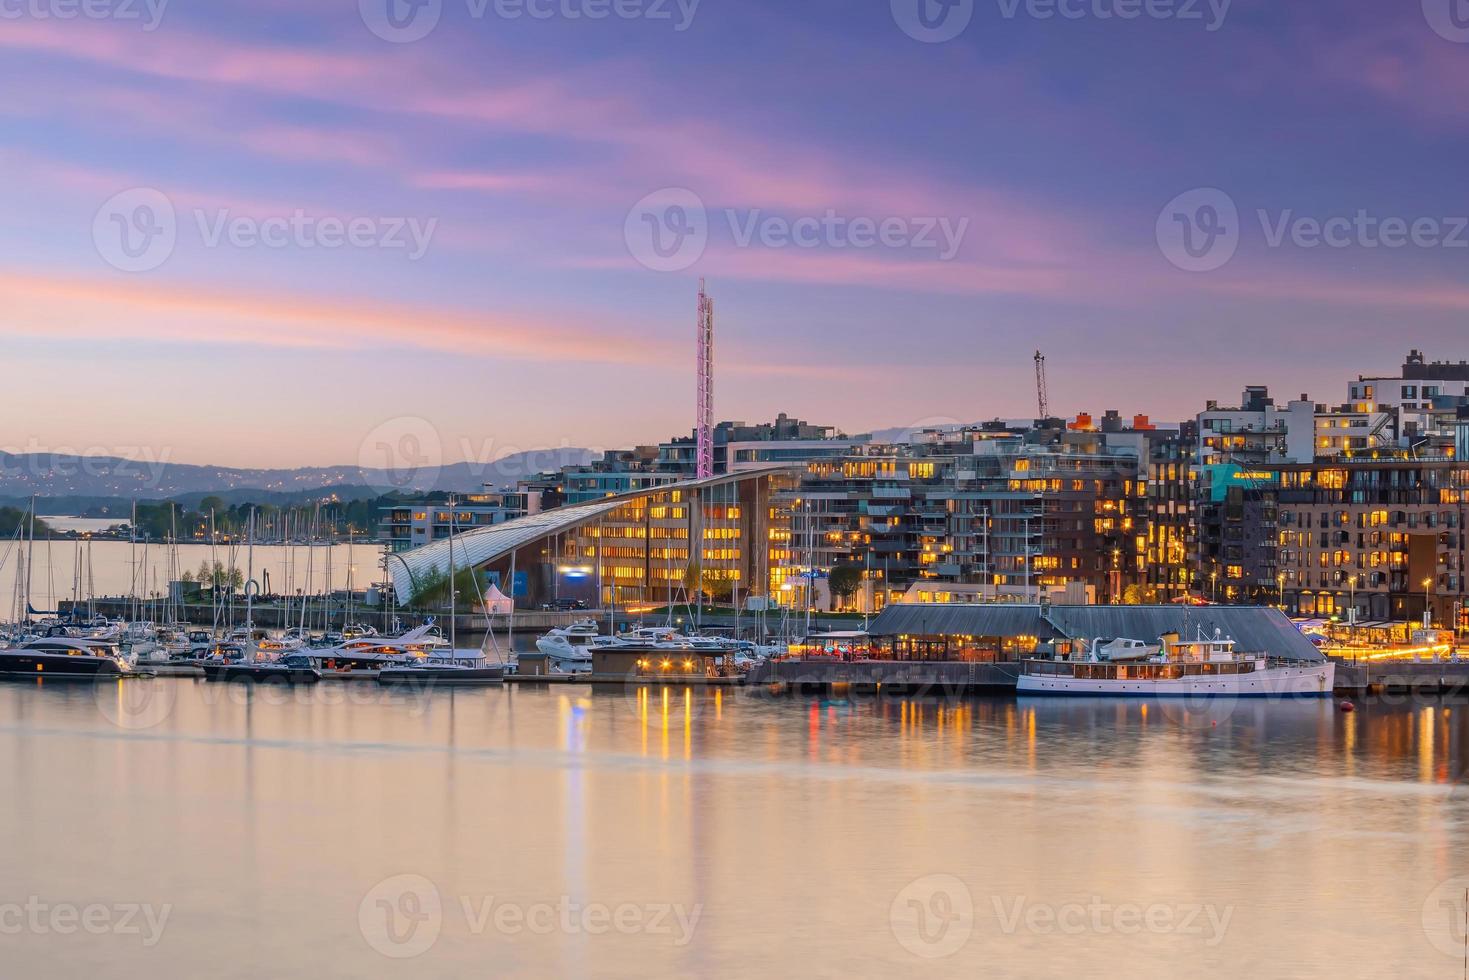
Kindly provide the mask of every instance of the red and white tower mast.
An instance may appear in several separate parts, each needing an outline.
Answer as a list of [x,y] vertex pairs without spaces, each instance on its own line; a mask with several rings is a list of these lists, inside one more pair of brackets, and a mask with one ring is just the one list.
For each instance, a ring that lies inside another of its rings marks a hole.
[[714,313],[713,300],[706,292],[704,280],[701,278],[698,301],[697,356],[696,464],[696,477],[702,479],[714,476],[713,443],[713,385]]

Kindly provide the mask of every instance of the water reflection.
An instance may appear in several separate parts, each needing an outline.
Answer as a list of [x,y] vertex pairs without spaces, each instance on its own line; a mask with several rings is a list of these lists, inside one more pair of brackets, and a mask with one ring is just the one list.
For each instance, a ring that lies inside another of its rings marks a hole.
[[[1113,963],[1133,975],[1314,976],[1350,963],[1353,974],[1445,975],[1443,902],[1469,868],[1462,780],[1469,747],[1469,711],[1460,699],[1368,700],[1346,715],[1330,701],[1238,702],[1226,711],[1104,699],[799,699],[737,689],[509,687],[503,690],[403,692],[339,683],[291,692],[160,680],[147,727],[127,727],[134,693],[50,684],[0,685],[1,869],[6,895],[169,904],[175,909],[163,941],[146,950],[123,935],[0,934],[7,975],[65,977],[104,966],[108,976],[463,976],[477,969],[521,976],[925,972],[955,976],[1087,973]],[[404,964],[383,953],[410,950],[359,917],[435,908],[437,933]],[[649,925],[655,908],[700,915],[688,943]],[[545,908],[572,917],[539,931],[514,917]],[[597,930],[598,914],[620,910],[639,928]]]

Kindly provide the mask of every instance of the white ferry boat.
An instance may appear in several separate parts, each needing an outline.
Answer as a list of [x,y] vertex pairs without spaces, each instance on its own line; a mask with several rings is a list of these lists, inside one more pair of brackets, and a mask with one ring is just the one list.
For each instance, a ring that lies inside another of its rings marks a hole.
[[1272,658],[1260,653],[1239,653],[1233,640],[1216,637],[1183,642],[1176,633],[1161,637],[1161,646],[1153,647],[1134,640],[1093,640],[1082,653],[1060,660],[1031,659],[1023,661],[1017,689],[1020,694],[1150,697],[1326,697],[1332,694],[1335,666],[1331,661],[1301,661]]

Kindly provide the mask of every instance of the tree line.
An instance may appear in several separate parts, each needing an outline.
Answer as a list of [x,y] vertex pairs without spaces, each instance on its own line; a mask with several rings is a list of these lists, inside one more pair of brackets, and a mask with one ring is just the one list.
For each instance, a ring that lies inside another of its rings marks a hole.
[[[0,508],[0,535],[7,537],[13,537],[22,532],[28,537],[33,533],[25,529],[27,510],[18,508],[6,506]],[[50,532],[50,528],[41,519],[33,519],[33,532],[36,537],[47,536]]]

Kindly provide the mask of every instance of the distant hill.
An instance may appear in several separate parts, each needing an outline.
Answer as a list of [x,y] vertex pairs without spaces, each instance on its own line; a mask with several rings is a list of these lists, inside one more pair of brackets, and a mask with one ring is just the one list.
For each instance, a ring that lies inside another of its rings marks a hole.
[[[162,499],[211,494],[238,500],[238,491],[258,491],[286,502],[335,493],[345,499],[371,498],[393,491],[476,491],[486,486],[511,486],[519,479],[545,471],[590,462],[594,453],[577,447],[514,454],[487,464],[460,462],[436,468],[401,471],[376,470],[353,466],[314,467],[290,469],[248,469],[201,465],[142,462],[111,457],[82,457],[53,454],[0,454],[0,498],[25,498],[30,496],[101,499]],[[247,494],[252,501],[267,502],[261,493]]]

